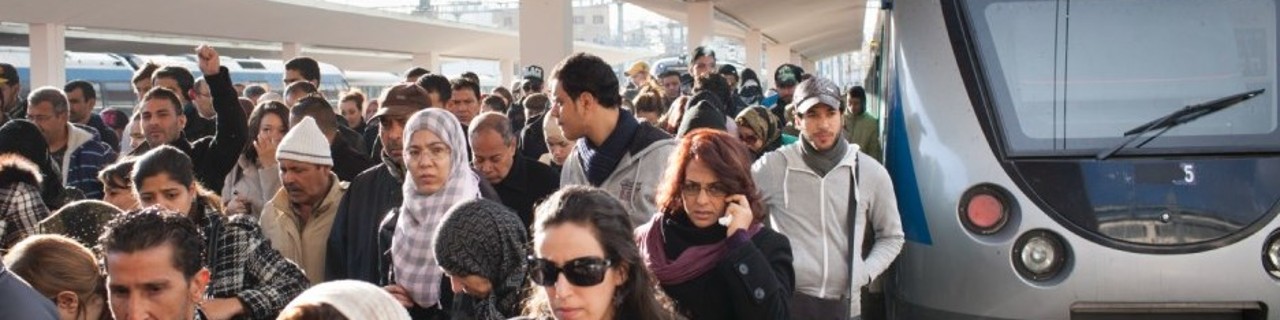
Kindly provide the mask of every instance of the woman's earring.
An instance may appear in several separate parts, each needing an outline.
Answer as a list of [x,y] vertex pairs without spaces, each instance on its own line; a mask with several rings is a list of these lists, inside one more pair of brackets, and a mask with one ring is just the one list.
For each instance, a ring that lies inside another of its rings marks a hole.
[[619,285],[615,290],[615,292],[612,301],[613,306],[616,308],[620,307],[623,301],[623,297],[625,296],[625,290]]

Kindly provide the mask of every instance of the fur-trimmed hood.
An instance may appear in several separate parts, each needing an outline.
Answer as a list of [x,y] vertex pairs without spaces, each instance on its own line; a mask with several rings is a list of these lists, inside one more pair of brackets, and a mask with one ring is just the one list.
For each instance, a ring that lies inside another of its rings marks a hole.
[[39,172],[38,167],[33,163],[15,154],[4,154],[0,156],[0,188],[10,186],[19,183],[26,183],[41,188],[43,179]]

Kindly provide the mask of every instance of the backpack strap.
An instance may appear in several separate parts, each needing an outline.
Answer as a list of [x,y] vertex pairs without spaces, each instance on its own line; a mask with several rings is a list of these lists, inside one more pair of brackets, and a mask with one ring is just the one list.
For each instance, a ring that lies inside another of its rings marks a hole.
[[[848,256],[853,257],[853,249],[856,242],[856,224],[858,205],[857,189],[859,177],[858,155],[856,153],[853,167],[851,168],[852,174],[849,190],[848,201],[849,201],[846,219],[847,225],[846,231],[847,239],[847,246],[849,251]],[[854,281],[854,267],[851,258],[847,264],[849,284],[851,288]]]

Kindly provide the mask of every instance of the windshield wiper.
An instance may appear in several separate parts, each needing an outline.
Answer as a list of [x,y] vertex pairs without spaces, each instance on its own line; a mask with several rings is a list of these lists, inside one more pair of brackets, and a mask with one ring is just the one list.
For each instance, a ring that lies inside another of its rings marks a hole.
[[1110,149],[1105,150],[1096,155],[1096,160],[1104,160],[1125,148],[1144,134],[1157,130],[1161,130],[1131,148],[1135,149],[1140,148],[1152,140],[1173,128],[1183,124],[1188,123],[1207,115],[1217,112],[1244,101],[1255,97],[1263,93],[1265,89],[1256,90],[1232,95],[1196,105],[1191,105],[1159,118],[1146,123],[1124,132],[1124,136],[1129,138]]

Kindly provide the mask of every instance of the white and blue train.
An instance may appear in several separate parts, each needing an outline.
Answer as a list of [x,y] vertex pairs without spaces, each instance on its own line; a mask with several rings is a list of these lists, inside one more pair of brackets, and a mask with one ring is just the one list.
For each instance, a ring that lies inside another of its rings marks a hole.
[[[94,109],[111,108],[131,110],[136,106],[137,98],[133,91],[131,79],[135,70],[150,60],[160,65],[173,65],[185,67],[197,78],[201,75],[194,55],[167,56],[163,55],[143,55],[124,53],[89,53],[68,51],[66,55],[66,81],[86,80],[94,86],[98,94],[98,104]],[[233,82],[243,84],[261,84],[279,93],[283,88],[284,62],[279,60],[261,59],[240,59],[223,57],[221,62],[230,71]],[[30,51],[25,47],[0,47],[0,61],[12,64],[18,72],[24,95],[31,90],[29,69]],[[320,63],[321,75],[320,91],[328,98],[336,102],[342,92],[348,91],[349,86],[342,70],[331,64]]]
[[873,52],[878,56],[867,81],[870,102],[885,110],[886,164],[893,178],[907,242],[886,282],[890,318],[905,319],[1280,319],[1280,122],[1277,100],[1277,30],[1280,7],[1276,0],[886,0]]

